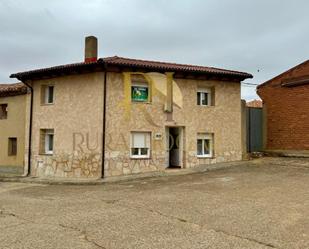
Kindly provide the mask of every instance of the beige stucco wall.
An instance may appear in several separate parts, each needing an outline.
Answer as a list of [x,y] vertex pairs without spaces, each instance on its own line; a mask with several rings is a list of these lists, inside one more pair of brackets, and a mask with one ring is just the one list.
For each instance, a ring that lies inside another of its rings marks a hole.
[[[86,177],[99,178],[101,174],[101,161],[102,141],[101,136],[102,132],[103,108],[103,73],[91,73],[78,75],[61,77],[46,80],[34,81],[32,83],[34,91],[33,118],[33,122],[31,175],[46,177]],[[54,155],[40,155],[40,129],[54,129]],[[54,104],[50,105],[41,105],[41,85],[54,85]]]
[[[219,162],[241,160],[242,156],[241,135],[241,116],[240,83],[209,81],[182,79],[174,79],[181,92],[183,103],[181,108],[174,104],[173,121],[167,121],[167,115],[164,110],[165,97],[159,94],[154,94],[152,102],[148,104],[134,103],[130,104],[129,108],[122,102],[125,98],[123,78],[121,74],[112,73],[108,73],[108,83],[107,90],[108,94],[107,105],[107,132],[106,167],[105,171],[107,176],[112,176],[165,169],[167,157],[166,137],[166,126],[179,126],[184,127],[183,167],[187,168],[196,166],[200,164],[209,164]],[[147,131],[152,133],[153,139],[154,134],[159,133],[163,136],[161,140],[152,139],[152,149],[150,159],[130,159],[129,153],[130,143],[130,135],[131,131]],[[197,133],[214,133],[214,146],[215,156],[212,158],[202,159],[196,158],[196,145]],[[215,106],[205,107],[196,105],[196,92],[199,87],[215,87]],[[129,114],[125,115],[128,108]]]
[[[242,156],[241,135],[241,114],[240,83],[184,79],[175,79],[174,95],[177,91],[177,99],[181,104],[175,103],[173,107],[172,121],[166,121],[172,119],[164,110],[166,95],[153,91],[151,103],[126,103],[124,82],[122,73],[113,73],[109,72],[107,76],[106,137],[105,164],[105,176],[112,176],[161,170],[165,169],[167,162],[166,127],[175,126],[183,127],[182,168],[194,167],[201,164],[210,164],[218,162],[241,160]],[[103,91],[104,73],[92,73],[37,81],[33,82],[34,94],[32,158],[31,174],[37,176],[99,178],[101,174],[103,102]],[[151,159],[130,159],[130,137],[132,131],[144,131],[151,132]],[[200,159],[196,157],[196,145],[197,133],[214,133],[214,149],[215,153],[213,158]],[[39,155],[40,129],[54,129],[54,152],[53,156]],[[215,106],[205,107],[196,105],[196,92],[199,87],[215,87]],[[40,88],[42,84],[53,84],[55,88],[55,104],[46,106],[41,104]],[[157,140],[153,138],[155,134],[161,134],[162,138]]]
[[[24,163],[25,139],[25,128],[26,106],[26,95],[18,95],[20,96],[4,97],[0,97],[0,104],[8,104],[8,115],[7,119],[0,120],[0,166],[18,166],[23,167]],[[8,156],[8,137],[17,137],[17,156]]]

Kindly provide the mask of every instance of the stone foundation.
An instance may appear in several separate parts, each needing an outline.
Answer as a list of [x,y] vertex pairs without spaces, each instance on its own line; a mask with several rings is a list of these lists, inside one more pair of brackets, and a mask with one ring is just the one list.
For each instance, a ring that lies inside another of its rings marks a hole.
[[[164,170],[165,168],[166,161],[165,157],[159,154],[153,153],[150,159],[134,159],[130,158],[128,152],[122,152],[118,151],[120,152],[107,153],[106,158],[105,168],[106,176],[111,176],[126,175],[140,173],[156,171]],[[116,154],[118,156],[112,156]]]
[[101,154],[97,153],[79,153],[78,152],[71,154],[61,154],[49,156],[43,156],[39,155],[32,158],[32,162],[31,175],[39,177],[56,177],[79,178],[100,178],[101,170]]

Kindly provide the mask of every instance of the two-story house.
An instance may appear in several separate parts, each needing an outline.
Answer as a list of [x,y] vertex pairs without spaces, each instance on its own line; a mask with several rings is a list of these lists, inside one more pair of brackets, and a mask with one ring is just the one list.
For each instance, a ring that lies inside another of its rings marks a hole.
[[26,98],[27,88],[21,83],[14,84],[0,84],[0,172],[2,167],[10,166],[21,167],[20,171],[22,172],[22,167],[24,166],[25,144],[25,140],[26,106]]
[[30,142],[25,156],[27,172],[34,176],[77,177],[89,177],[96,178],[162,170],[172,167],[187,168],[203,164],[240,160],[242,156],[241,133],[241,115],[240,82],[247,78],[252,78],[252,74],[209,67],[141,60],[118,57],[97,58],[97,38],[87,36],[86,41],[84,62],[41,69],[13,74],[11,77],[16,78],[25,83],[31,91],[30,100],[28,134]]

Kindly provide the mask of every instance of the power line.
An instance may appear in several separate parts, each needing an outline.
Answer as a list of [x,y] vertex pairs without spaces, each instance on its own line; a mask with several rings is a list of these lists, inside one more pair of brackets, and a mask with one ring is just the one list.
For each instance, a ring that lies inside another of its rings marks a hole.
[[240,86],[245,87],[257,87],[257,85],[250,85],[244,84],[243,86],[243,84]]
[[246,82],[242,82],[241,84],[247,85],[258,86],[260,84]]

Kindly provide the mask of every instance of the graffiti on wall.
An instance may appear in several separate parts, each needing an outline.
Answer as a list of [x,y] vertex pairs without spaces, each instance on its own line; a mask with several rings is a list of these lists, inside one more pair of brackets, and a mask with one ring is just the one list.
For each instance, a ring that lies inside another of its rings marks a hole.
[[[41,176],[78,177],[100,177],[101,173],[102,157],[102,134],[72,132],[72,153],[57,151],[54,155],[46,156],[41,156],[37,153],[33,153],[35,164],[32,170],[32,174]],[[152,141],[151,150],[151,157],[146,160],[133,160],[130,156],[130,135],[121,131],[116,134],[112,131],[107,130],[106,135],[105,167],[109,175],[115,175],[128,174],[141,172],[158,170],[164,167],[166,156],[165,142],[159,141]],[[162,110],[162,116],[164,116],[164,112],[168,113],[168,95],[172,93],[172,105],[181,109],[183,105],[182,93],[178,85],[173,78],[173,73],[164,73],[166,74],[157,73],[124,72],[123,77],[124,97],[121,101],[117,103],[123,111],[120,115],[121,122],[138,122],[138,120],[132,120],[132,80],[136,76],[142,76],[147,83],[149,92],[145,92],[143,88],[136,88],[134,93],[137,99],[147,98],[149,93],[150,97],[165,106]],[[153,114],[147,109],[146,105],[136,105],[134,108],[147,123],[147,128],[153,130],[162,129],[162,124],[155,119]],[[114,119],[106,117],[109,123],[109,127],[113,126]],[[167,85],[171,86],[170,91]]]

